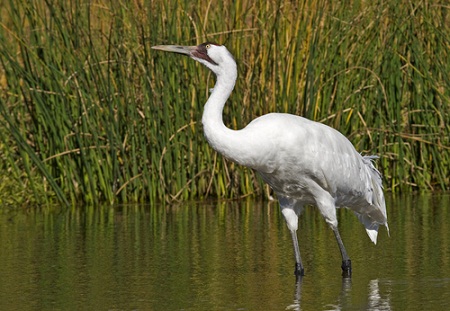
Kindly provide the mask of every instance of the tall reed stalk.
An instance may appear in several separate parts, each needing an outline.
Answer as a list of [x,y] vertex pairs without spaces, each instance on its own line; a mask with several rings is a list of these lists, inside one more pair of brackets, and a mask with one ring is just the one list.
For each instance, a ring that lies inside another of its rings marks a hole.
[[156,54],[149,49],[151,45],[175,43],[192,45],[207,41],[225,43],[237,58],[240,74],[236,87],[224,112],[225,121],[232,128],[242,128],[253,118],[268,112],[291,112],[330,125],[345,134],[362,153],[380,155],[379,166],[385,178],[385,188],[392,191],[450,190],[450,58],[450,25],[449,6],[443,1],[349,1],[345,3],[321,0],[291,1],[161,1],[139,0],[127,2],[112,1],[52,0],[8,1],[0,9],[0,101],[1,203],[61,201],[66,204],[110,202],[151,202],[195,199],[213,196],[234,198],[250,195],[264,195],[266,189],[254,172],[226,161],[208,146],[202,135],[201,113],[214,79],[211,73],[187,58]]

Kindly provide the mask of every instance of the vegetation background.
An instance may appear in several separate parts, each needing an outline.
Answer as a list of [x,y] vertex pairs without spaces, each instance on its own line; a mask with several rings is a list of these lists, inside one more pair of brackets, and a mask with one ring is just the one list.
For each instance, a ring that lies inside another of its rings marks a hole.
[[195,45],[209,40],[226,45],[236,57],[240,75],[235,89],[224,112],[225,123],[236,129],[244,127],[251,119],[269,112],[290,112],[327,124],[345,134],[362,153],[379,155],[378,167],[384,176],[385,189],[392,191],[450,190],[450,20],[448,0],[412,1],[400,0],[298,1],[276,0],[252,1],[248,0],[170,1],[136,0],[132,1],[44,0],[19,1],[3,0],[0,7],[0,204],[41,203],[59,201],[65,204],[174,201],[216,197],[237,198],[250,195],[265,196],[270,192],[252,171],[225,160],[208,146],[202,134],[201,119],[202,107],[214,82],[213,74],[188,58],[155,52],[149,47],[159,44]]

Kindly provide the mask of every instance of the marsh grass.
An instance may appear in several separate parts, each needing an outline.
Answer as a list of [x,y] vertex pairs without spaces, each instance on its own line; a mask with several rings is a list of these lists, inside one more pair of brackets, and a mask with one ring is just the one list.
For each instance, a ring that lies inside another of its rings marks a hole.
[[267,189],[252,171],[225,160],[208,146],[202,135],[201,120],[202,107],[214,82],[212,74],[188,58],[151,51],[150,45],[174,43],[192,45],[209,40],[226,44],[236,57],[240,74],[235,90],[223,112],[227,126],[238,129],[259,115],[273,111],[295,113],[332,126],[348,137],[363,154],[379,154],[378,166],[385,177],[385,188],[392,191],[433,190],[449,190],[450,65],[449,54],[450,23],[449,6],[443,1],[351,1],[345,5],[321,0],[310,0],[298,4],[288,1],[162,1],[98,2],[52,0],[10,1],[1,6],[0,38],[1,136],[0,154],[3,189],[14,193],[2,195],[2,202],[14,195],[17,201],[51,201],[56,199],[67,204],[110,202],[148,202],[196,199],[210,196],[236,198],[248,195],[264,195]]

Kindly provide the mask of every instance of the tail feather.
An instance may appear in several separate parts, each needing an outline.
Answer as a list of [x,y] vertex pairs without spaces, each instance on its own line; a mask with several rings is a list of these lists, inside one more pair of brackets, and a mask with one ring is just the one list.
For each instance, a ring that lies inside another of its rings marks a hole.
[[378,243],[377,242],[378,231],[376,230],[366,229],[366,231],[369,237],[374,244]]
[[374,221],[370,216],[366,215],[357,214],[359,220],[365,227],[366,228],[366,232],[373,243],[376,244],[377,242],[378,231],[379,227],[379,223]]
[[372,190],[368,191],[366,199],[370,203],[372,207],[370,212],[363,214],[359,214],[357,215],[360,221],[365,227],[366,231],[372,241],[376,245],[379,225],[385,225],[389,235],[389,230],[387,222],[387,216],[384,195],[383,193],[382,178],[380,173],[373,164],[373,160],[378,158],[378,156],[364,156],[363,161],[366,165],[369,177],[367,188]]

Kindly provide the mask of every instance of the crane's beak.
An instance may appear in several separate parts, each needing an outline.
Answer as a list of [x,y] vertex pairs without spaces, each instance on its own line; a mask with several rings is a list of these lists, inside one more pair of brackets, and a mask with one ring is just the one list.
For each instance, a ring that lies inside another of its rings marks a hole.
[[192,56],[192,52],[197,49],[197,46],[188,46],[170,45],[159,45],[151,47],[152,49],[164,51],[171,52]]

